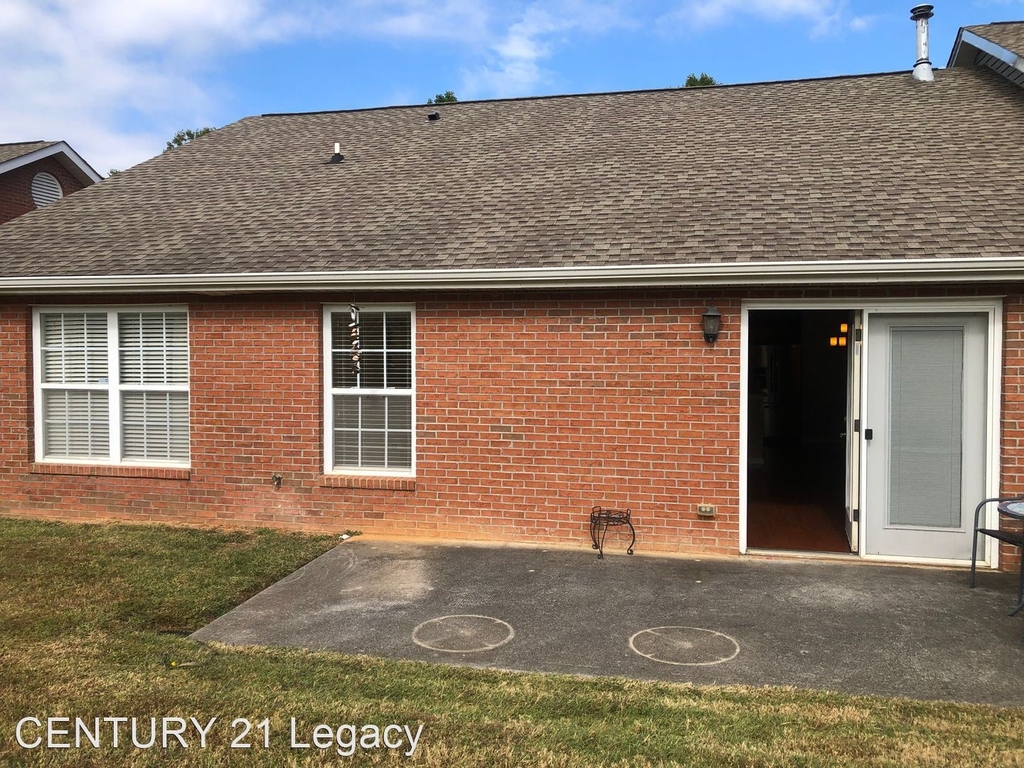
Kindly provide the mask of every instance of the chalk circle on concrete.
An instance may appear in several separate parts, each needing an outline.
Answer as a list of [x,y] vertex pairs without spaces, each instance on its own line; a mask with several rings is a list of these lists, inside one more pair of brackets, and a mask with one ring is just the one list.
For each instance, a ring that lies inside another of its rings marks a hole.
[[739,654],[740,648],[737,641],[724,633],[702,628],[679,626],[666,626],[641,630],[630,637],[629,646],[637,654],[661,663],[683,666],[707,666],[724,663],[733,659]]
[[487,616],[466,614],[444,616],[428,620],[415,627],[412,633],[412,639],[417,645],[432,650],[450,653],[471,653],[487,651],[500,647],[514,638],[515,634],[513,627],[506,622],[496,618]]

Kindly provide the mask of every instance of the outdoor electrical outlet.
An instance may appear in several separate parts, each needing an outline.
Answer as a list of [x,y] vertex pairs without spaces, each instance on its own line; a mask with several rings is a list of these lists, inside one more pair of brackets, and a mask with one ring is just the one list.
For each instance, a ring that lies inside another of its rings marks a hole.
[[698,516],[705,517],[714,517],[716,510],[713,505],[699,504],[697,507],[697,512]]

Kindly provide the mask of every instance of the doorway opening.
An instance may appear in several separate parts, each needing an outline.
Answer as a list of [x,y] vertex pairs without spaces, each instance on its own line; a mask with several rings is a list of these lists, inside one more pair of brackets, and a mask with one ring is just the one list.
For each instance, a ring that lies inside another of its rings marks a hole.
[[848,310],[751,310],[749,314],[748,405],[747,421],[748,447],[747,544],[752,548],[847,553],[851,552],[846,519],[848,385],[854,313]]

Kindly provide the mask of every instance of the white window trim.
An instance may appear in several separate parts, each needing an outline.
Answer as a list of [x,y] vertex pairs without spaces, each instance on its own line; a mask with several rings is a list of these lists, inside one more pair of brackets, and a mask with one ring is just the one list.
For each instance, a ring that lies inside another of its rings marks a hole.
[[[191,463],[191,421],[190,417],[189,459],[183,462],[169,461],[124,459],[121,455],[121,391],[189,392],[189,413],[191,417],[191,344],[188,309],[187,305],[83,305],[79,306],[33,306],[32,330],[34,395],[33,406],[34,420],[35,463],[67,465],[189,468]],[[42,365],[42,338],[40,318],[43,314],[82,313],[107,314],[107,350],[119,351],[117,314],[124,312],[184,312],[186,316],[186,330],[189,353],[189,383],[184,385],[120,385],[120,354],[108,355],[108,385],[77,385],[76,389],[92,389],[109,393],[108,404],[110,455],[108,459],[93,457],[83,459],[54,457],[49,458],[44,455],[44,431]]]
[[[324,475],[375,477],[394,477],[413,478],[416,473],[417,450],[416,387],[417,346],[415,306],[410,304],[369,304],[357,303],[362,312],[406,312],[410,314],[411,332],[411,364],[412,368],[411,387],[408,391],[411,401],[411,467],[407,469],[367,468],[337,468],[333,466],[334,448],[334,395],[346,388],[332,388],[332,350],[331,317],[333,313],[349,314],[349,304],[323,305],[323,326],[322,331],[323,359],[324,467]],[[408,390],[372,389],[359,389],[360,394],[379,395],[404,393]]]

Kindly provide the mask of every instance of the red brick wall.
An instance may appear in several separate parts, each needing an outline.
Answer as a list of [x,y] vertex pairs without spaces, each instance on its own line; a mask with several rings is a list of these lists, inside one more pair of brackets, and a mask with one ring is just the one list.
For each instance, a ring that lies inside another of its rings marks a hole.
[[[704,344],[699,330],[704,299],[638,294],[632,297],[416,300],[417,378],[417,480],[371,482],[322,478],[322,303],[332,298],[269,300],[190,300],[192,469],[187,478],[131,477],[57,474],[43,466],[32,468],[29,306],[10,307],[0,317],[0,330],[8,339],[0,353],[8,387],[0,427],[5,437],[0,512],[41,514],[80,519],[116,518],[181,523],[276,525],[337,532],[347,528],[452,538],[584,542],[588,535],[587,513],[593,504],[630,506],[640,521],[645,549],[735,552],[738,545],[739,323],[729,322],[715,348]],[[715,520],[697,520],[694,506],[701,501],[719,506]],[[739,305],[723,301],[720,310],[735,313]],[[270,480],[276,472],[285,478],[279,489]]]
[[48,172],[58,180],[65,196],[81,189],[85,186],[54,158],[49,157],[21,167],[0,176],[0,224],[37,209],[31,193],[32,180],[38,172]]
[[[644,546],[668,550],[735,552],[738,546],[739,360],[738,322],[728,325],[714,348],[701,339],[700,315],[706,304],[691,297],[633,295],[628,298],[537,299],[452,303],[418,311],[420,445],[419,476],[433,504],[450,511],[446,520],[427,513],[422,524],[473,538],[582,540],[586,535],[586,511],[595,504],[631,507],[642,525]],[[698,502],[718,505],[717,518],[707,521],[696,518]],[[723,313],[739,308],[723,301]]]
[[[1004,301],[1004,327],[1002,395],[1003,407],[1001,456],[1002,460],[1001,493],[1008,496],[1024,495],[1024,297],[1015,294]],[[1000,569],[1019,571],[1021,553],[1020,549],[1003,544],[1000,551]],[[1004,527],[1010,527],[1010,521],[1003,521]]]
[[[438,537],[589,544],[587,511],[595,503],[633,508],[643,550],[732,554],[739,545],[739,294],[665,290],[606,293],[379,297],[416,304],[417,470],[415,481],[323,477],[322,304],[348,302],[351,296],[201,298],[161,297],[151,301],[189,303],[191,343],[191,471],[102,471],[34,466],[32,437],[31,304],[8,305],[0,311],[0,367],[5,385],[0,396],[0,513],[195,524],[266,525],[337,532],[347,529]],[[1024,424],[1013,415],[1024,394],[1024,302],[1018,296],[1006,302],[1004,399],[1010,410],[1003,431],[1004,493],[1024,492]],[[724,314],[722,334],[714,347],[703,342],[699,315],[712,300]],[[718,513],[711,521],[696,517],[697,503],[715,504]],[[278,489],[270,479],[277,472],[285,478]]]

